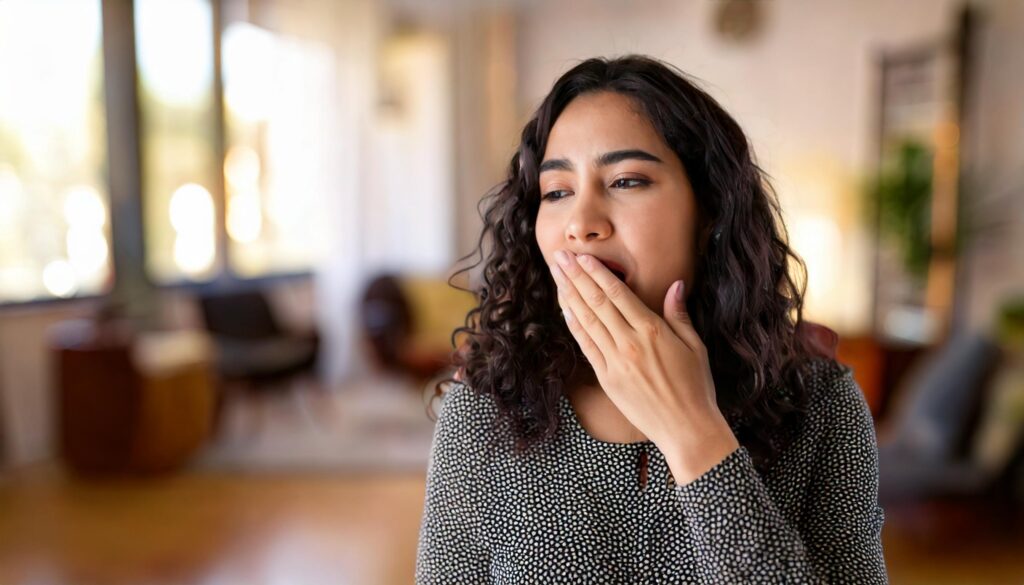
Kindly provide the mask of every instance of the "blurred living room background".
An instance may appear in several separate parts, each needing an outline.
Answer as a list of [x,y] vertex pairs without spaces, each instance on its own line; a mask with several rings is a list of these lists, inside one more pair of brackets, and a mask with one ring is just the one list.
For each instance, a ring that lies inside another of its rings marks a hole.
[[436,401],[433,384],[449,375],[454,331],[473,304],[477,271],[459,272],[478,243],[481,197],[502,179],[522,125],[559,75],[584,57],[644,53],[670,62],[695,77],[741,123],[780,198],[792,246],[808,265],[806,317],[839,332],[838,359],[852,367],[874,416],[879,439],[885,553],[892,583],[1024,583],[1024,2],[1017,0],[488,0],[0,0],[0,584],[384,584],[411,583]]

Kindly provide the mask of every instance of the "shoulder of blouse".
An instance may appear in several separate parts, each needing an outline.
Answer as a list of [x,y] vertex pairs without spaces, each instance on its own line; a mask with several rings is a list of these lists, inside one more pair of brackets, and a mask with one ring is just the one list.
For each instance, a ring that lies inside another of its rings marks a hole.
[[853,376],[853,371],[849,366],[836,362],[827,363],[823,361],[813,366],[810,384],[811,393],[808,411],[810,427],[815,429],[814,434],[824,444],[847,441],[862,437],[865,442],[875,443],[874,420],[867,402],[865,395]]
[[466,419],[472,420],[492,418],[498,411],[497,406],[491,397],[478,392],[463,382],[455,382],[442,395],[444,405],[452,404],[451,409],[456,410]]
[[456,382],[442,394],[442,402],[436,423],[438,428],[443,430],[444,436],[456,438],[466,448],[476,452],[486,443],[483,439],[489,439],[496,435],[496,424],[498,420],[498,408],[491,397],[477,392],[463,382]]
[[823,414],[837,409],[842,410],[866,406],[866,400],[861,389],[854,378],[852,369],[847,365],[830,360],[817,360],[811,364],[810,370],[811,374],[808,381],[810,397],[809,404],[812,410]]

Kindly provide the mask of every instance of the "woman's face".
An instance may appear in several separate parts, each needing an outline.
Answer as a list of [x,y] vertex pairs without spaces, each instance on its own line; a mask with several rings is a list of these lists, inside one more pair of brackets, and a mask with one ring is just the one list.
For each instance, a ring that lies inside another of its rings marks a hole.
[[554,253],[561,248],[575,254],[587,254],[618,264],[624,269],[627,284],[646,306],[659,315],[663,315],[665,296],[672,283],[681,278],[687,283],[686,293],[695,271],[697,215],[696,201],[682,163],[646,118],[634,108],[631,99],[615,92],[600,92],[576,97],[558,117],[549,137],[539,176],[541,201],[535,227],[538,245],[548,266],[555,265]]

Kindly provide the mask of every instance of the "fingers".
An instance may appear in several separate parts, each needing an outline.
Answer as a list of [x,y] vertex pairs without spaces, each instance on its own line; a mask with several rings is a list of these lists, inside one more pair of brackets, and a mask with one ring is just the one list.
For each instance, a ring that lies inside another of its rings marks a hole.
[[680,280],[667,291],[663,304],[664,310],[664,319],[675,333],[691,350],[695,351],[704,346],[699,335],[693,326],[692,321],[686,309],[685,299],[681,301],[677,300],[677,287],[685,286]]
[[603,293],[605,297],[609,299],[616,311],[607,311],[623,319],[628,326],[635,330],[641,330],[641,325],[655,316],[627,285],[617,277],[602,263],[594,257],[587,255],[581,255],[576,258],[585,273],[573,281],[584,293],[588,287],[596,294]]
[[568,328],[576,340],[587,359],[596,372],[602,372],[606,370],[607,364],[604,354],[587,332],[581,325],[559,291],[559,302],[563,307],[563,312]]
[[[600,326],[607,332],[607,336],[618,348],[632,331],[629,324],[605,288],[610,286],[613,290],[612,294],[624,302],[622,298],[628,292],[630,296],[636,297],[615,276],[602,265],[598,268],[591,266],[592,272],[585,269],[573,254],[563,250],[554,254],[560,265],[561,273],[566,280],[563,284],[564,294],[579,321],[592,335],[596,343],[602,344],[605,334],[591,330],[591,321]],[[585,256],[591,260],[591,264],[601,264],[591,257]],[[619,286],[612,286],[608,279],[614,280]]]
[[[552,272],[559,289],[559,302],[563,310],[570,309],[575,324],[569,321],[571,332],[573,325],[587,335],[587,342],[592,343],[603,354],[613,351],[617,346],[615,341],[602,319],[588,304],[581,295],[572,282],[564,273],[558,265],[552,266]],[[577,336],[582,348],[584,341]]]

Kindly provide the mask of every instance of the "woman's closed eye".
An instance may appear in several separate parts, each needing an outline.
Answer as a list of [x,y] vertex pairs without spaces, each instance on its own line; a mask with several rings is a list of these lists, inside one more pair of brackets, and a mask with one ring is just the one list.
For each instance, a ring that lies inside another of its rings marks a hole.
[[[652,182],[646,179],[632,178],[619,178],[611,183],[610,188],[617,189],[633,189],[643,187],[648,185]],[[563,199],[570,191],[558,189],[550,191],[542,195],[541,199],[556,201]]]

